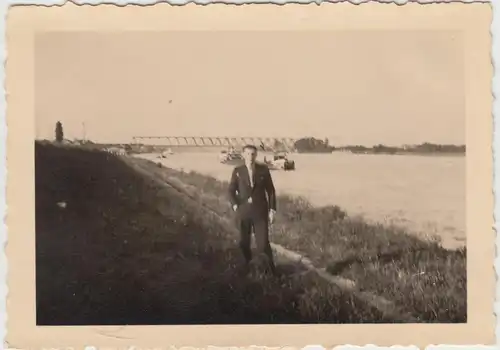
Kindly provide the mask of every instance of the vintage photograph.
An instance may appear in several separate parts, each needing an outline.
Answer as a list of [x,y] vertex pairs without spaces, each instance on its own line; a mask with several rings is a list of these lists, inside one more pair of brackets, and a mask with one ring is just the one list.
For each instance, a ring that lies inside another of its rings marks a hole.
[[36,304],[38,325],[351,323],[463,323],[467,321],[465,198],[465,164],[466,160],[463,37],[459,31],[442,31],[184,32],[72,32],[44,33],[36,36],[35,56]]
[[16,7],[9,13],[7,79],[8,113],[8,279],[8,342],[13,348],[75,348],[90,345],[104,349],[229,346],[303,347],[313,343],[329,348],[342,344],[367,345],[490,344],[494,338],[494,247],[492,181],[491,11],[487,4],[382,5],[372,4],[209,6],[96,6]]

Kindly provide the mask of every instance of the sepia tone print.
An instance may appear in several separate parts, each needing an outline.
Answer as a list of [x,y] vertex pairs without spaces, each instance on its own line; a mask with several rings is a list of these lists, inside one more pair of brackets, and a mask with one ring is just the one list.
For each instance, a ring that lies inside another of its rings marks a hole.
[[[459,31],[407,31],[351,32],[298,32],[54,33],[37,35],[35,45],[36,122],[37,140],[35,150],[37,250],[37,324],[177,324],[467,322],[465,203],[465,147],[463,39]],[[65,95],[64,106],[55,101]]]
[[492,339],[493,251],[491,225],[491,61],[488,55],[490,10],[483,5],[374,5],[345,5],[309,6],[157,6],[151,7],[79,6],[27,9],[16,8],[10,15],[8,76],[9,106],[9,307],[9,344],[16,347],[106,346],[211,346],[264,344],[270,346],[321,344],[327,347],[342,344],[412,345],[485,343]]

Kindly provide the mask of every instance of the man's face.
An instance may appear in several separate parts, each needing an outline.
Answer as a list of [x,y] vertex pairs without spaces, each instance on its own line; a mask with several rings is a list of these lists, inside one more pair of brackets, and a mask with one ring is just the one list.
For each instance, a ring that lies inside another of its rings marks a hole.
[[257,151],[251,148],[245,148],[243,152],[243,157],[244,159],[246,164],[252,164],[255,162],[257,155]]

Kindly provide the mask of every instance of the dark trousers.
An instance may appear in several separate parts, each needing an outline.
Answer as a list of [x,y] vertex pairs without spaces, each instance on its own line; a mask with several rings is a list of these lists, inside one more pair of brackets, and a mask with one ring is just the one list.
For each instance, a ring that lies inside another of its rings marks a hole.
[[252,260],[251,241],[252,227],[254,232],[257,249],[257,256],[260,262],[264,262],[265,267],[274,272],[275,268],[272,251],[269,240],[269,229],[267,217],[263,218],[257,218],[252,217],[248,218],[242,218],[239,220],[240,238],[240,247],[247,264]]

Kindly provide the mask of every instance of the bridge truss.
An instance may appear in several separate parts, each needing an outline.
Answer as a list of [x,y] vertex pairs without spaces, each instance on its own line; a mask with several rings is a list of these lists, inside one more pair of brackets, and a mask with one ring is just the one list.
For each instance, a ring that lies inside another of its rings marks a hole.
[[133,136],[134,143],[163,145],[166,146],[183,146],[206,147],[233,147],[237,148],[249,144],[253,145],[259,148],[273,149],[282,148],[289,150],[293,150],[297,139],[288,137],[237,137],[219,136],[213,137],[201,136]]

